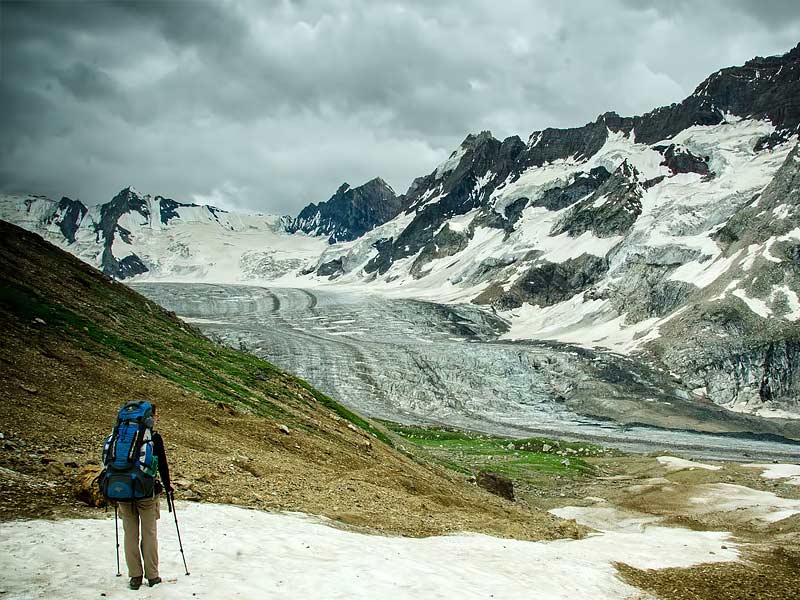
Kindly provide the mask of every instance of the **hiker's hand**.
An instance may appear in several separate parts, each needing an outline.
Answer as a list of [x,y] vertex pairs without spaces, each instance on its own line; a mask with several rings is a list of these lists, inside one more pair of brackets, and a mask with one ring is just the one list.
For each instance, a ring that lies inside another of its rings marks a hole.
[[171,495],[174,494],[174,489],[171,485],[167,485],[166,487],[165,485],[166,492]]

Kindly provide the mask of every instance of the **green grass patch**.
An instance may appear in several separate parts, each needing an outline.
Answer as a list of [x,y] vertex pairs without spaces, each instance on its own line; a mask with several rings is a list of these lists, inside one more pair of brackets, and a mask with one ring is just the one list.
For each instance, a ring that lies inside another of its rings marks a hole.
[[564,475],[568,476],[591,475],[595,469],[583,459],[587,457],[605,455],[610,451],[595,445],[579,442],[569,442],[544,438],[533,438],[517,439],[447,428],[413,426],[384,421],[382,424],[405,440],[424,450],[439,464],[456,471],[474,473],[483,470],[498,472],[516,480],[532,480],[543,475]]

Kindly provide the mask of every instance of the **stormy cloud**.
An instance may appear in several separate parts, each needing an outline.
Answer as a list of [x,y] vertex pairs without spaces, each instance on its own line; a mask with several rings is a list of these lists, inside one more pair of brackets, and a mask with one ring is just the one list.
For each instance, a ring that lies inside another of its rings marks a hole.
[[513,1],[374,2],[353,0],[252,2],[3,2],[0,6],[0,191],[68,196],[92,203],[107,201],[117,190],[130,184],[145,192],[233,208],[295,214],[306,202],[326,200],[343,180],[355,185],[380,175],[402,193],[416,176],[430,172],[468,133],[489,129],[499,138],[549,127],[578,126],[611,109],[628,116],[683,99],[711,72],[753,57],[786,52],[800,41],[800,11],[793,2],[646,3],[627,0],[564,3]]

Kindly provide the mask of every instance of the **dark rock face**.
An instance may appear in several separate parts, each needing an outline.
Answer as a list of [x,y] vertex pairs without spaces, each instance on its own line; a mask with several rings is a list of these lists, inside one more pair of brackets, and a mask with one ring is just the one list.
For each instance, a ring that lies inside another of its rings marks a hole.
[[661,164],[668,167],[673,174],[684,173],[697,173],[703,175],[709,175],[709,170],[708,163],[709,157],[699,157],[684,148],[680,148],[673,143],[668,146],[654,146],[653,148],[664,155],[664,160]]
[[147,272],[147,268],[137,256],[133,254],[120,260],[114,257],[112,250],[114,239],[117,234],[125,241],[130,243],[130,232],[118,224],[120,217],[126,213],[137,212],[145,218],[149,220],[150,213],[146,200],[137,194],[129,187],[120,192],[108,203],[102,206],[100,222],[96,227],[97,241],[104,246],[101,262],[103,272],[115,278],[120,279]]
[[117,224],[120,217],[126,213],[137,212],[141,214],[145,219],[149,219],[150,214],[148,206],[144,198],[138,195],[130,188],[125,188],[120,192],[108,203],[101,207],[101,215],[100,222],[97,228],[98,240],[103,239],[105,247],[110,247],[113,242],[115,233],[123,229]]
[[781,131],[775,131],[768,135],[761,137],[756,143],[754,147],[754,152],[760,152],[764,150],[770,150],[781,144],[788,142],[789,140],[786,130]]
[[307,205],[286,228],[290,233],[300,231],[316,235],[328,235],[330,244],[356,239],[375,227],[392,219],[401,211],[403,203],[402,198],[397,197],[389,185],[380,178],[376,178],[359,187],[351,189],[347,183],[343,184],[329,200],[318,205],[313,203]]
[[737,116],[771,120],[777,129],[795,131],[800,123],[800,44],[783,56],[753,59],[740,66],[723,69],[710,76],[696,88],[692,95],[679,103],[659,108],[640,116],[621,117],[612,111],[600,116],[597,121],[575,129],[548,129],[531,135],[532,144],[522,162],[524,166],[540,166],[546,162],[570,156],[587,157],[597,152],[607,138],[607,130],[628,134],[633,130],[637,142],[651,144],[668,139],[692,125],[715,125],[722,122],[727,112]]
[[529,138],[529,144],[518,161],[515,170],[518,174],[530,167],[538,167],[553,161],[573,156],[577,159],[588,158],[597,153],[607,140],[609,129],[616,131],[631,127],[615,113],[610,112],[600,116],[596,121],[577,128],[559,129],[549,128],[542,131],[534,131]]
[[606,168],[601,166],[591,169],[588,173],[582,172],[578,173],[569,185],[548,189],[542,196],[532,203],[533,206],[541,206],[552,211],[558,211],[570,206],[579,200],[596,191],[611,175]]
[[416,278],[423,276],[423,267],[432,260],[453,255],[467,247],[469,241],[467,235],[460,232],[452,231],[446,224],[422,250],[414,262],[411,268],[412,275]]
[[742,66],[723,69],[713,74],[697,87],[692,95],[680,103],[655,110],[633,120],[637,141],[651,144],[670,137],[693,125],[712,125],[722,122],[724,113],[729,112],[737,116],[770,119],[777,129],[795,130],[800,122],[800,44],[783,56],[763,58],[757,57],[747,62]]
[[722,402],[735,401],[746,393],[757,402],[767,402],[773,400],[793,400],[796,405],[800,391],[800,342],[793,340],[782,340],[760,344],[704,362],[695,375],[707,389],[709,394]]
[[53,215],[49,220],[50,223],[56,223],[67,241],[71,244],[75,242],[75,235],[83,220],[88,211],[87,207],[83,203],[78,200],[72,200],[66,197],[62,197]]
[[[485,131],[478,135],[469,134],[459,148],[463,155],[456,166],[443,172],[434,172],[424,177],[416,179],[405,196],[406,214],[415,213],[415,217],[397,238],[378,246],[379,254],[365,266],[366,273],[385,273],[396,260],[414,255],[427,246],[434,247],[433,237],[449,219],[485,205],[492,193],[510,174],[516,159],[525,147],[519,137],[513,136],[501,142],[493,137],[490,132]],[[498,224],[503,227],[502,218]]]
[[145,266],[137,255],[132,254],[120,260],[114,257],[110,246],[106,246],[103,251],[101,262],[101,268],[104,273],[116,279],[123,279],[147,272],[150,270]]
[[197,207],[198,205],[193,203],[187,204],[178,202],[172,199],[159,196],[156,196],[155,199],[160,208],[160,220],[162,224],[166,225],[173,219],[179,217],[178,208],[183,207]]
[[318,275],[330,277],[332,279],[344,273],[343,262],[342,258],[337,258],[320,265],[316,271]]
[[552,229],[550,235],[558,235],[566,232],[572,237],[577,237],[587,231],[592,231],[597,237],[609,237],[622,235],[632,227],[642,210],[641,200],[644,190],[639,180],[639,172],[625,160],[616,171],[589,197],[575,205]]
[[627,276],[614,283],[604,293],[619,314],[627,314],[627,322],[637,322],[648,318],[665,316],[680,307],[698,288],[689,282],[669,280],[669,275],[676,265],[664,264],[655,264],[642,259],[630,258],[626,271]]
[[585,254],[575,259],[569,259],[562,263],[545,263],[533,266],[511,286],[507,293],[500,288],[490,288],[473,301],[480,304],[491,304],[502,310],[506,310],[520,307],[525,302],[543,307],[550,306],[564,301],[589,288],[601,279],[608,270],[608,264],[605,258]]
[[486,471],[480,471],[476,477],[476,481],[479,486],[494,494],[512,501],[515,499],[514,494],[513,482],[506,477],[497,473]]

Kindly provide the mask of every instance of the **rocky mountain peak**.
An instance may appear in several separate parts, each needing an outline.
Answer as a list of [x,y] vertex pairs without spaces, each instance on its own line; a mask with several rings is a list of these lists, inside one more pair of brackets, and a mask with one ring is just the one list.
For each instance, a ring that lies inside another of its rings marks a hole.
[[383,179],[377,177],[356,188],[352,188],[346,183],[342,184],[330,199],[318,204],[310,203],[286,226],[286,230],[291,233],[300,231],[313,235],[326,235],[331,244],[355,239],[379,225],[395,217],[402,209],[403,201]]
[[128,186],[120,191],[106,206],[112,205],[114,207],[108,210],[126,212],[135,211],[145,215],[150,214],[147,207],[146,196],[141,195],[133,186]]
[[497,141],[489,130],[485,130],[477,134],[469,133],[463,141],[460,147],[472,149],[492,141]]

